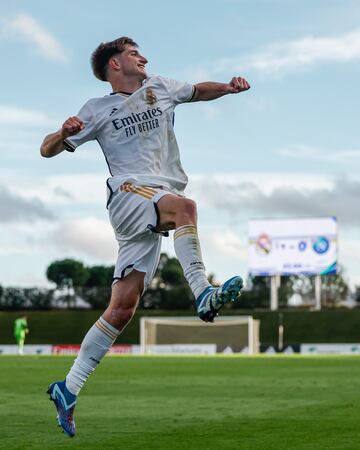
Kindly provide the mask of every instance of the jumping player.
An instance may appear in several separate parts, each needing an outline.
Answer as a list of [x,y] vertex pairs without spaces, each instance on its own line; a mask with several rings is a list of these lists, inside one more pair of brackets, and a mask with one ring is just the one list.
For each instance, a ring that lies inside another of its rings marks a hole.
[[57,409],[58,423],[69,436],[75,436],[74,409],[79,391],[119,335],[133,316],[141,295],[149,285],[155,273],[159,260],[162,236],[167,235],[168,230],[174,230],[174,245],[175,251],[194,296],[199,317],[206,322],[212,322],[223,305],[236,299],[244,285],[240,276],[234,276],[217,289],[209,284],[202,259],[197,230],[197,215],[195,202],[185,197],[183,193],[187,183],[187,177],[181,165],[179,151],[174,132],[174,108],[182,103],[213,100],[228,94],[237,94],[250,88],[248,82],[240,77],[235,77],[228,83],[205,82],[193,85],[156,76],[148,76],[145,67],[148,61],[139,51],[137,44],[130,38],[122,37],[111,42],[100,44],[92,55],[91,61],[94,74],[100,80],[109,82],[113,92],[105,97],[91,99],[82,107],[77,116],[70,117],[63,124],[60,130],[46,137],[41,146],[41,156],[53,157],[65,150],[73,153],[79,145],[91,140],[96,140],[102,149],[111,175],[107,182],[109,217],[119,245],[119,252],[115,268],[110,305],[85,336],[79,353],[65,380],[51,384],[47,390]]

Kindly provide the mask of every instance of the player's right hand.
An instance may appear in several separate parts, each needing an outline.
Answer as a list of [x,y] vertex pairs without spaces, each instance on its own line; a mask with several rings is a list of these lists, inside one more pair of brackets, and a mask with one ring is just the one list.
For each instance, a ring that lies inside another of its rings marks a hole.
[[230,94],[231,93],[239,93],[247,90],[250,89],[250,85],[249,84],[244,78],[240,77],[233,77],[229,83]]
[[63,123],[61,130],[61,134],[64,139],[68,138],[67,137],[75,135],[85,128],[85,126],[81,119],[78,117],[74,116],[69,118]]

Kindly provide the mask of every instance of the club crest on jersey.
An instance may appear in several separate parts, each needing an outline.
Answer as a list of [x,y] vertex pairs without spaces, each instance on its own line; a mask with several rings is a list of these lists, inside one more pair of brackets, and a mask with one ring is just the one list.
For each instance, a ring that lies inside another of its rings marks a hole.
[[156,103],[157,99],[156,95],[154,93],[151,88],[147,88],[146,91],[146,100],[147,104],[152,105],[155,103]]

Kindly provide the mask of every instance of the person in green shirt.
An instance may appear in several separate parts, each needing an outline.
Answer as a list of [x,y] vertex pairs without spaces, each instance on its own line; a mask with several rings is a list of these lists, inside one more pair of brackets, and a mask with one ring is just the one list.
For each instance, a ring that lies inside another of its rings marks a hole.
[[23,356],[25,337],[26,335],[29,331],[27,322],[27,318],[26,316],[22,316],[22,317],[16,319],[14,325],[14,333],[15,337],[18,347],[18,354]]

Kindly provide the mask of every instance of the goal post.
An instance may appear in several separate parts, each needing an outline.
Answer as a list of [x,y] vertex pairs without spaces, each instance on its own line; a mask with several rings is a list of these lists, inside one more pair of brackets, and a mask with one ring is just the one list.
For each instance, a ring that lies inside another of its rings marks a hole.
[[140,318],[140,352],[143,354],[149,354],[155,346],[188,345],[199,344],[197,345],[214,344],[218,353],[226,351],[242,353],[255,354],[259,352],[259,338],[260,322],[254,319],[250,316],[226,316],[218,317],[214,323],[206,323],[200,320],[196,317],[145,317]]

